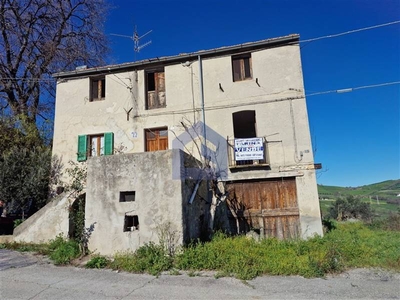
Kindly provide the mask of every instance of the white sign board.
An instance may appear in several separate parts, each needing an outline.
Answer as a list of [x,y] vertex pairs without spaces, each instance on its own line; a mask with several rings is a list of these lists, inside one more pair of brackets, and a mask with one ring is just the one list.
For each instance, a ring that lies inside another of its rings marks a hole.
[[234,147],[235,151],[235,161],[250,160],[260,160],[264,159],[264,148],[262,138],[247,138],[245,139],[235,139],[235,143]]

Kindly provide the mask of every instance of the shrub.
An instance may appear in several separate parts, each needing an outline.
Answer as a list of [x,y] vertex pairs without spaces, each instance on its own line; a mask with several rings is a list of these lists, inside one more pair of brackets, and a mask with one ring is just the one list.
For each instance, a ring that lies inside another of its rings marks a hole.
[[80,255],[79,244],[72,240],[66,240],[61,236],[57,236],[54,240],[50,241],[49,247],[50,253],[49,258],[57,265],[62,265],[69,264],[72,259],[76,258]]
[[388,217],[382,219],[376,220],[371,224],[371,228],[374,228],[383,230],[396,231],[400,231],[400,208],[398,211],[394,213],[390,213]]
[[338,198],[329,209],[329,217],[339,221],[344,221],[352,218],[356,219],[360,219],[368,221],[372,218],[372,210],[370,204],[362,201],[360,199],[353,196],[348,196],[345,198]]
[[98,269],[105,268],[109,265],[110,261],[106,257],[99,255],[95,255],[87,262],[86,267],[87,268],[96,268]]

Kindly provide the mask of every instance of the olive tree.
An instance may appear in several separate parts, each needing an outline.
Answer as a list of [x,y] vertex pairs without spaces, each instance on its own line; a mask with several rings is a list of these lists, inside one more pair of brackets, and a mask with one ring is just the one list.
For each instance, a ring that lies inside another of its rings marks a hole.
[[349,196],[343,197],[337,199],[332,205],[329,209],[329,217],[330,217],[339,221],[344,221],[352,218],[356,219],[360,219],[368,221],[371,220],[372,214],[372,210],[370,204],[362,201],[360,199],[353,196]]

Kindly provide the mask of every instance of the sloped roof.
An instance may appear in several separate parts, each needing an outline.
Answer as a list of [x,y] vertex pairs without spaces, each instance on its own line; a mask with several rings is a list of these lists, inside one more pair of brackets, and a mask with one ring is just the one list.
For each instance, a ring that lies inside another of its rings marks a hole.
[[203,58],[215,57],[243,52],[269,48],[292,44],[298,44],[299,40],[299,34],[290,34],[290,35],[251,42],[244,43],[236,45],[220,47],[208,50],[202,50],[190,53],[182,53],[178,55],[172,56],[159,57],[141,60],[136,62],[125,63],[92,68],[84,68],[71,71],[55,73],[52,77],[59,78],[76,77],[94,75],[98,73],[111,72],[118,72],[136,69],[142,69],[148,67],[159,65],[165,65],[179,62],[183,62],[196,59],[200,56]]

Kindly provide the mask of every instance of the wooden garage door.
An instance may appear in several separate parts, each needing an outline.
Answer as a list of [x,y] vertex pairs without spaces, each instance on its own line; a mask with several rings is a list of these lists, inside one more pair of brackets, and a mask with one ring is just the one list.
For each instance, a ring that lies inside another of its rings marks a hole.
[[261,236],[270,237],[276,237],[281,239],[294,238],[299,237],[299,212],[297,200],[296,185],[295,178],[283,178],[278,180],[247,181],[228,183],[227,187],[229,194],[227,203],[230,210],[230,221],[231,227],[238,233],[244,233],[253,230],[260,233]]

